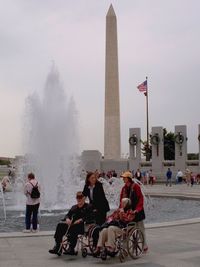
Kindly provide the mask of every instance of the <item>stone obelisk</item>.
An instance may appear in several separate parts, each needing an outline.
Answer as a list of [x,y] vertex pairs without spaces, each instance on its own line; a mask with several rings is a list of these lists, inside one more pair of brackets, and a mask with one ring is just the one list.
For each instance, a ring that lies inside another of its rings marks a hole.
[[121,154],[121,148],[120,125],[120,112],[119,89],[119,84],[118,61],[118,51],[117,28],[117,20],[115,12],[111,4],[106,17],[106,59],[105,66],[105,114],[104,137],[104,159],[119,159]]

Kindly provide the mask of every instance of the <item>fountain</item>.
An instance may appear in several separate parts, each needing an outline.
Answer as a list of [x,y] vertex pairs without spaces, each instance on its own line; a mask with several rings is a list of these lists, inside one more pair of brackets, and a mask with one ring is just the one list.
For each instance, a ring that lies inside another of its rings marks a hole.
[[25,114],[24,139],[25,140],[24,144],[26,155],[23,165],[19,166],[21,169],[17,179],[16,178],[15,192],[17,196],[16,203],[18,207],[20,206],[19,195],[19,188],[24,180],[28,172],[34,172],[41,185],[42,191],[42,207],[46,209],[52,209],[61,208],[62,204],[66,204],[66,199],[68,207],[71,205],[70,200],[73,190],[73,186],[77,188],[77,172],[79,145],[77,122],[77,112],[75,107],[75,103],[73,99],[68,100],[66,95],[57,70],[54,65],[53,65],[47,77],[42,96],[38,96],[36,92],[29,96],[26,101]]
[[6,221],[7,216],[6,211],[5,200],[3,190],[1,182],[0,185],[0,191],[2,202],[4,217],[4,221]]
[[[2,196],[2,213],[0,208],[0,214],[4,214],[4,221],[0,220],[0,232],[18,231],[22,229],[24,221],[25,197],[23,193],[23,188],[28,172],[34,172],[41,185],[42,192],[41,199],[41,211],[39,221],[42,230],[50,230],[54,228],[56,223],[66,214],[66,209],[75,203],[75,192],[83,189],[84,182],[78,173],[81,168],[79,164],[80,159],[78,155],[79,151],[79,142],[77,124],[77,113],[73,98],[68,99],[66,95],[60,79],[59,74],[54,65],[53,65],[47,77],[46,83],[41,97],[35,92],[27,98],[25,112],[25,123],[23,131],[24,135],[24,144],[26,156],[21,159],[17,167],[16,176],[14,187],[14,192],[10,192],[5,193],[5,200],[2,188],[0,186],[0,196]],[[182,201],[175,199],[171,200],[165,199],[161,200],[153,199],[146,197],[146,207],[160,207],[153,210],[146,210],[150,222],[166,220],[173,214],[174,218],[184,218],[189,216],[197,217],[199,213],[197,208],[199,205],[199,201]],[[112,209],[116,208],[119,204],[119,199],[120,191],[123,185],[123,179],[113,178],[108,181],[102,178],[103,186],[111,208]],[[133,181],[139,183],[144,194],[145,188],[137,179]],[[173,210],[176,205],[178,210]],[[184,215],[186,209],[188,214]],[[4,222],[7,216],[6,225]],[[187,208],[191,206],[195,209]],[[162,205],[164,208],[162,212]]]

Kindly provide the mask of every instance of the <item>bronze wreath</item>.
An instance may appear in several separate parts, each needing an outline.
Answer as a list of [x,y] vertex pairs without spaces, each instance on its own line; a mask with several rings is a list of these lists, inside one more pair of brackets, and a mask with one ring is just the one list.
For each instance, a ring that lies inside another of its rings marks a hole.
[[135,136],[137,135],[132,135],[129,139],[129,144],[132,145],[137,145],[138,141],[137,137]]
[[178,145],[183,144],[184,140],[184,136],[180,133],[179,133],[175,135],[175,143],[180,144]]
[[151,140],[150,138],[151,144],[156,145],[158,145],[160,142],[160,138],[158,134],[154,134],[156,135],[151,136]]

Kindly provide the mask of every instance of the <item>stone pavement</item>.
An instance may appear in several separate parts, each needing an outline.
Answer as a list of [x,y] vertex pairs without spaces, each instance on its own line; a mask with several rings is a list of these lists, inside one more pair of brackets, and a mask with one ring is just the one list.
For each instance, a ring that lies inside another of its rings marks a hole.
[[[51,267],[56,266],[61,267],[67,266],[71,267],[88,266],[104,266],[147,267],[200,267],[200,218],[192,219],[164,223],[147,224],[147,237],[150,251],[140,259],[136,260],[127,259],[125,263],[121,264],[118,258],[110,259],[103,263],[100,259],[95,259],[91,257],[84,259],[81,256],[75,257],[64,256],[60,257],[53,256],[48,253],[48,249],[53,245],[53,232],[40,232],[32,236],[30,234],[14,233],[0,233],[0,267]],[[200,185],[196,185],[192,188],[185,185],[174,185],[171,187],[167,187],[164,185],[156,185],[152,187],[147,186],[145,191],[152,195],[161,196],[181,197],[191,199],[200,199]]]
[[0,237],[0,267],[55,267],[53,266],[62,267],[67,266],[71,267],[88,266],[118,266],[133,267],[131,266],[140,267],[200,267],[200,223],[194,224],[170,227],[148,229],[147,232],[148,243],[150,249],[148,253],[138,260],[132,260],[128,258],[125,263],[121,264],[118,258],[113,259],[109,259],[105,262],[91,257],[84,259],[80,255],[76,257],[66,256],[59,257],[48,254],[48,250],[53,244],[53,240],[52,236],[39,236],[19,237],[15,238],[11,237],[4,238]]

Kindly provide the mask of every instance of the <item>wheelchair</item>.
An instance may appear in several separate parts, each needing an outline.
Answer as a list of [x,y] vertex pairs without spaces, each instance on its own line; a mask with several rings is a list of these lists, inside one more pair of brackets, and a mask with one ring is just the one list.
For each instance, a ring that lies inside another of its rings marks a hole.
[[[86,222],[88,223],[84,223],[84,233],[79,235],[78,234],[76,249],[75,248],[76,254],[77,256],[78,254],[78,253],[80,250],[83,258],[84,258],[90,255],[92,256],[95,249],[93,242],[93,235],[94,231],[99,227],[93,222],[89,222],[91,223]],[[69,240],[69,233],[70,227],[69,227],[62,240],[58,254],[58,256],[60,256],[65,253],[68,249],[70,244],[68,238]]]
[[124,262],[127,257],[129,256],[133,259],[138,259],[143,254],[144,244],[144,238],[143,234],[139,228],[137,228],[134,222],[128,224],[125,228],[122,228],[122,233],[116,237],[116,241],[115,242],[116,249],[114,253],[115,254],[111,256],[106,247],[103,248],[100,254],[100,258],[104,261],[106,260],[108,256],[114,257],[116,254],[119,258],[120,262]]

